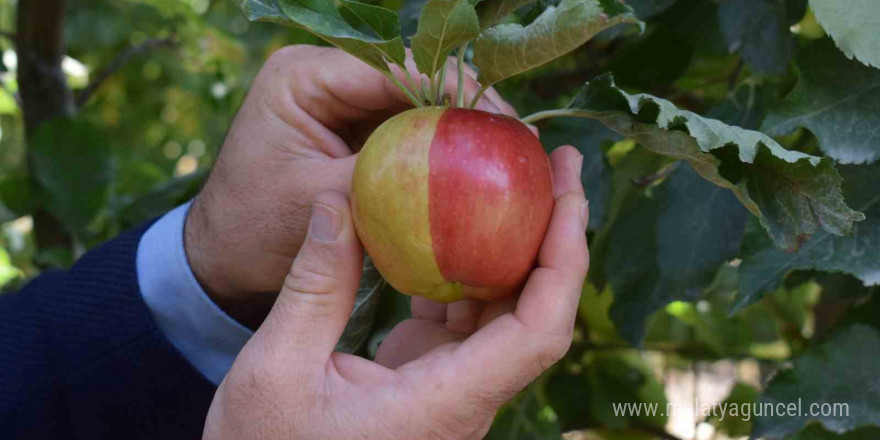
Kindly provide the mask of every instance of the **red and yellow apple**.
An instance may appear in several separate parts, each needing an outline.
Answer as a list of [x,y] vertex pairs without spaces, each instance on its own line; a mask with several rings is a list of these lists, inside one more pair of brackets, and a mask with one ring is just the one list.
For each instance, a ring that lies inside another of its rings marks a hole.
[[549,159],[538,139],[524,124],[513,118],[468,109],[431,107],[406,111],[386,121],[367,140],[357,159],[353,178],[352,203],[354,224],[365,249],[384,278],[400,292],[444,302],[468,299],[492,300],[511,295],[521,286],[532,269],[550,218],[553,202]]

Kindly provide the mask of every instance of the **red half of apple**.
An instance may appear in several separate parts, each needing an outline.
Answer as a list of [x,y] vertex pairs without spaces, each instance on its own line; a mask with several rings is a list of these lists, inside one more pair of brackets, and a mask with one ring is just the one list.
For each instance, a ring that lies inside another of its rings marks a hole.
[[357,158],[353,180],[352,204],[354,224],[365,249],[384,278],[399,291],[448,303],[465,298],[487,300],[502,298],[515,292],[524,282],[534,265],[537,253],[549,222],[553,204],[551,175],[548,157],[535,135],[517,119],[474,110],[432,107],[410,110],[388,120],[371,135]]

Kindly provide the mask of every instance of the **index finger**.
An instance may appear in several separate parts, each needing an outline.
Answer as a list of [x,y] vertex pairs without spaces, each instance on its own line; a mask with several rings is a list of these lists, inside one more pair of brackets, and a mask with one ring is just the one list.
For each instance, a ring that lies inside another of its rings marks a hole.
[[[294,49],[284,49],[278,58],[303,73],[301,79],[315,82],[314,87],[297,87],[295,99],[298,105],[319,122],[332,130],[341,128],[352,121],[373,120],[378,114],[384,117],[413,107],[412,100],[388,78],[371,66],[339,49],[298,46]],[[515,110],[491,88],[478,103],[478,109],[517,117]],[[411,78],[420,86],[423,78],[428,78],[420,75],[410,53],[407,49],[406,72],[392,64],[391,71],[398,80],[409,87]],[[455,98],[458,86],[456,60],[451,56],[446,66],[447,71],[444,91]],[[464,87],[465,102],[469,103],[479,90],[479,85],[475,79],[475,72],[469,66],[465,68]]]

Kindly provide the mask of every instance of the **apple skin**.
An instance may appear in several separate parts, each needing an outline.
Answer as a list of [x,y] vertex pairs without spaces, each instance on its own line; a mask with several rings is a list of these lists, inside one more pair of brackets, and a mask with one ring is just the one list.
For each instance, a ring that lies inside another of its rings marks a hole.
[[432,107],[409,110],[386,121],[367,140],[356,161],[351,199],[354,225],[366,251],[383,277],[399,291],[443,302],[465,299],[494,300],[511,295],[520,288],[535,264],[536,257],[548,225],[553,205],[552,185],[549,159],[538,139],[523,123],[509,117],[469,109]]

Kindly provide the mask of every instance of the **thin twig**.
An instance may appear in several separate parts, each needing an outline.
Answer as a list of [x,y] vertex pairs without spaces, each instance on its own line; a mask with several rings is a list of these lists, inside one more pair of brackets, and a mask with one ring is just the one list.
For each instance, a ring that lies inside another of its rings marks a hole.
[[642,177],[637,179],[632,180],[633,185],[639,188],[644,188],[650,185],[655,182],[664,178],[677,168],[679,162],[675,162],[665,167],[656,172]]
[[112,60],[110,64],[100,71],[84,90],[77,94],[75,101],[77,108],[81,108],[85,104],[104,82],[112,76],[129,61],[138,56],[159,48],[176,46],[177,42],[175,34],[169,37],[160,39],[150,39],[136,46],[129,47],[121,52]]
[[734,69],[728,76],[727,81],[728,91],[733,91],[737,85],[740,75],[743,70],[745,64],[743,59],[741,57],[737,63]]
[[0,37],[15,41],[16,37],[16,33],[15,32],[5,31],[0,31]]

